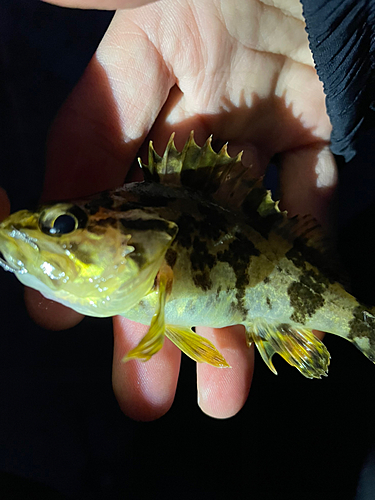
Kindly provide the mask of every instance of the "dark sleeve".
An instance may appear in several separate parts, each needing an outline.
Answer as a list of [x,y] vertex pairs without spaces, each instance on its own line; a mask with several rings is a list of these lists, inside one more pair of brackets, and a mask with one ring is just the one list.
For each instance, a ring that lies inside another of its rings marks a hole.
[[357,142],[360,133],[375,126],[375,86],[374,68],[375,30],[374,24],[375,10],[375,0],[301,0],[310,44],[318,74],[324,85],[327,109],[333,128],[331,136],[331,149],[335,154],[344,156],[345,160],[349,161],[357,152]]

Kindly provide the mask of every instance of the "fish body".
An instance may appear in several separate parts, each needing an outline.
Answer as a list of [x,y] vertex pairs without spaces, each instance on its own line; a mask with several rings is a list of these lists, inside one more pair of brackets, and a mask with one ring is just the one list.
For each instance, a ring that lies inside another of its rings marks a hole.
[[41,291],[44,295],[87,315],[104,317],[118,314],[151,326],[145,337],[124,359],[148,359],[161,348],[165,335],[193,359],[224,367],[229,365],[212,344],[191,330],[193,326],[221,327],[244,324],[248,344],[255,343],[268,366],[275,372],[271,357],[277,353],[306,376],[318,378],[326,373],[330,357],[324,345],[310,331],[314,329],[326,331],[350,340],[371,360],[375,361],[375,319],[371,311],[361,304],[341,285],[319,227],[312,217],[287,218],[262,185],[241,163],[240,155],[230,159],[224,147],[218,154],[213,151],[208,140],[202,148],[196,145],[191,134],[182,152],[177,152],[172,137],[162,158],[150,146],[148,166],[144,165],[145,181],[105,192],[86,200],[45,206],[36,212],[22,211],[12,215],[0,224],[1,266],[15,273],[21,282]]

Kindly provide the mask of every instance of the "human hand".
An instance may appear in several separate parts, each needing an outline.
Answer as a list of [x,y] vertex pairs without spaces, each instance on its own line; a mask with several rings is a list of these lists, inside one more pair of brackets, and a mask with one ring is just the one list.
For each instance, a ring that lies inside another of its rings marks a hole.
[[[138,8],[117,12],[90,65],[57,117],[49,138],[44,199],[72,198],[119,186],[148,134],[154,141],[156,150],[161,153],[171,132],[176,130],[176,146],[181,147],[192,128],[199,145],[212,133],[217,143],[229,142],[229,151],[233,154],[244,148],[243,160],[261,176],[274,154],[279,153],[282,206],[292,213],[312,213],[325,224],[327,220],[328,205],[335,187],[336,173],[333,159],[327,147],[331,126],[326,114],[323,91],[313,66],[298,0],[277,0],[270,6],[257,0],[205,0],[164,0]],[[148,328],[116,316],[114,323],[113,385],[119,404],[125,413],[136,419],[151,420],[164,414],[172,404],[176,388],[181,353],[166,339],[163,349],[146,363],[134,361],[124,364],[120,362],[125,353],[136,345]],[[241,326],[217,330],[206,328],[197,331],[215,344],[233,368],[224,370],[198,364],[197,371],[199,405],[207,414],[220,418],[233,416],[246,402],[253,371],[253,351],[247,348]],[[59,305],[43,299],[35,291],[26,290],[26,302],[30,313],[40,323],[49,328],[65,328],[77,323],[82,316]],[[59,5],[105,8],[134,6],[137,0],[58,0]]]
[[9,201],[7,197],[6,193],[3,188],[0,187],[0,221],[2,221],[8,214],[9,216],[10,206]]

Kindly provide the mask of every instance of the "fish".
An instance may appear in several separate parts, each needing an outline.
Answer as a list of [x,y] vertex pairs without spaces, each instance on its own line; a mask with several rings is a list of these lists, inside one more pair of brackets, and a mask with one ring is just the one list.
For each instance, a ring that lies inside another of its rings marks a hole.
[[123,362],[135,359],[147,361],[162,348],[165,337],[169,338],[179,349],[194,360],[222,368],[230,367],[225,359],[211,342],[196,333],[195,326],[225,327],[240,324],[245,326],[247,345],[255,344],[261,356],[273,373],[277,373],[272,360],[276,353],[307,378],[320,378],[327,374],[330,358],[329,350],[311,331],[319,330],[334,334],[350,341],[373,362],[375,362],[375,311],[361,303],[343,286],[335,256],[320,226],[312,216],[297,216],[289,218],[252,170],[241,163],[241,153],[231,158],[225,145],[218,153],[213,150],[211,136],[201,148],[196,143],[192,132],[181,151],[177,150],[172,135],[162,156],[158,155],[150,141],[147,164],[139,160],[145,179],[80,200],[58,202],[42,206],[35,211],[23,210],[16,212],[0,223],[0,267],[14,273],[20,282],[39,291],[45,296],[88,316],[105,317],[117,315],[151,326],[137,346],[124,355]]

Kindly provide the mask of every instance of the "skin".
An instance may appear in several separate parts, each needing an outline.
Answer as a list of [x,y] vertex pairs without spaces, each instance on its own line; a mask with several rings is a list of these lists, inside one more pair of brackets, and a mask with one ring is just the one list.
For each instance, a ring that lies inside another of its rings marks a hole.
[[[133,160],[151,136],[158,153],[162,151],[171,132],[176,130],[176,145],[180,148],[192,128],[199,145],[212,133],[218,142],[229,142],[229,152],[233,154],[244,148],[244,160],[261,176],[272,156],[279,154],[282,209],[287,208],[291,215],[312,213],[329,229],[331,220],[328,210],[336,185],[336,166],[327,146],[331,128],[326,112],[323,90],[315,71],[305,31],[299,2],[295,0],[223,0],[189,1],[163,0],[158,2],[115,0],[59,0],[56,4],[68,7],[113,9],[128,8],[117,12],[91,63],[56,118],[50,134],[47,152],[47,166],[43,200],[73,198],[121,185]],[[117,316],[114,323],[113,387],[122,411],[134,419],[153,420],[167,412],[174,399],[180,364],[180,351],[167,340],[162,350],[147,363],[133,361],[125,364],[119,362],[124,354],[138,343],[148,328]],[[221,329],[201,328],[196,330],[215,344],[233,368],[220,370],[207,365],[197,365],[198,404],[204,412],[216,418],[227,418],[237,413],[247,400],[253,372],[253,350],[247,348],[242,326]],[[81,320],[81,315],[43,298],[36,291],[26,290],[25,299],[30,314],[39,324],[54,329],[68,328]],[[5,193],[0,191],[0,214],[3,218],[9,210]],[[139,178],[139,172],[131,172],[130,179]]]

